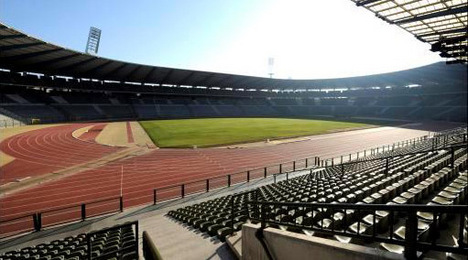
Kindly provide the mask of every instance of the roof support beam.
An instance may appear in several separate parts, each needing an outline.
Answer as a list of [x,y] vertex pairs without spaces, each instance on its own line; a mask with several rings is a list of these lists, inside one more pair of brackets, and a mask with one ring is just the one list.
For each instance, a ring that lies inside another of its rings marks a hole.
[[147,74],[145,76],[143,80],[143,83],[150,83],[148,82],[151,77],[156,69],[156,67],[153,67],[153,68],[149,70]]
[[459,45],[451,45],[449,46],[434,46],[434,50],[432,47],[431,50],[431,51],[438,52],[436,51],[447,52],[456,51],[461,50],[468,51],[468,47],[467,46]]
[[221,74],[219,74],[217,79],[211,79],[211,82],[206,82],[206,87],[230,87],[226,84],[222,85],[219,84],[222,83],[226,83],[225,81],[230,78],[229,75]]
[[91,58],[75,63],[62,67],[58,68],[59,71],[64,71],[75,68],[82,65],[86,64],[93,61],[97,59],[97,57],[91,57]]
[[8,62],[12,62],[13,61],[26,59],[35,57],[48,54],[62,50],[60,47],[59,49],[55,49],[42,51],[37,52],[27,53],[16,55],[5,57],[1,58]]
[[167,81],[174,71],[174,69],[170,69],[168,73],[166,73],[166,75],[161,79],[160,84],[169,84],[165,81]]
[[73,54],[48,60],[38,62],[34,62],[29,64],[28,67],[35,68],[39,67],[39,68],[43,66],[47,66],[58,62],[67,60],[81,55],[80,53],[75,53]]
[[442,31],[431,33],[419,35],[416,37],[419,39],[425,37],[439,35],[448,34],[461,33],[466,32],[466,28],[459,28],[457,29]]
[[454,60],[450,60],[446,61],[447,66],[448,65],[455,64],[465,64],[465,61],[461,60],[457,60],[458,59]]
[[91,69],[81,73],[80,74],[81,77],[85,76],[89,77],[93,77],[93,74],[100,69],[101,69],[106,66],[113,62],[112,60],[107,60],[107,61]]
[[[52,59],[38,62],[32,62],[27,64],[27,65],[19,67],[18,69],[26,71],[37,72],[45,72],[52,75],[58,75],[57,71],[48,71],[47,68],[49,65],[62,61],[76,57],[82,55],[79,53],[76,53],[69,55]],[[45,68],[45,70],[41,70],[41,68]]]
[[24,38],[27,36],[23,34],[15,34],[13,35],[4,35],[0,36],[0,40],[13,39],[20,38]]
[[[113,74],[117,72],[121,69],[127,66],[129,64],[127,63],[122,63],[122,64],[118,66],[110,71],[106,73],[101,77],[106,78]],[[113,77],[116,78],[118,77]]]
[[438,17],[449,15],[464,13],[468,12],[468,8],[467,6],[463,6],[457,8],[449,9],[442,11],[432,13],[423,15],[415,16],[411,18],[404,19],[395,21],[390,21],[390,23],[394,23],[398,25],[414,22],[415,22],[427,19]]
[[185,84],[183,83],[188,80],[191,76],[192,77],[195,72],[196,71],[191,71],[188,75],[179,80],[176,84],[177,85],[187,85]]
[[363,0],[365,1],[360,1],[355,4],[358,6],[364,6],[378,1],[382,1],[380,0]]
[[34,43],[16,44],[4,46],[0,46],[0,51],[8,51],[18,49],[31,47],[41,45],[45,43],[41,42],[34,42]]
[[466,36],[462,36],[453,38],[444,39],[437,42],[431,45],[431,51],[440,51],[442,47],[442,45],[448,45],[459,44],[464,41],[467,41],[467,37],[468,35],[464,35]]
[[461,51],[462,52],[457,52],[447,53],[450,51],[454,51],[452,50],[441,50],[440,57],[450,58],[453,57],[462,57],[467,56],[466,48],[465,50],[460,49]]
[[140,65],[138,65],[125,76],[123,81],[132,81],[131,78],[142,66]]
[[243,77],[240,77],[233,81],[229,83],[231,85],[229,86],[224,86],[226,87],[239,88],[239,86],[233,86],[236,85],[240,85],[245,82],[253,79],[250,78],[252,77],[245,76],[241,76]]
[[196,84],[193,85],[197,86],[201,86],[199,85],[206,86],[208,82],[211,78],[212,78],[218,74],[215,73],[209,73],[211,74],[206,74],[208,75],[204,78],[194,83]]
[[233,77],[234,79],[234,75],[223,75],[223,77],[222,77],[218,80],[211,84],[212,85],[217,86],[221,83],[225,83],[221,86],[226,87],[230,87],[230,84],[229,79],[230,81]]

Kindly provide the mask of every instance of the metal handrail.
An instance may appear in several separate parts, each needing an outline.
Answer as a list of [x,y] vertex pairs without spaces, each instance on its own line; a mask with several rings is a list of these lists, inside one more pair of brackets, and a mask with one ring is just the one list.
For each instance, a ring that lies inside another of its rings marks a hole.
[[[468,246],[463,239],[463,229],[465,225],[465,216],[468,211],[468,205],[455,205],[449,206],[408,204],[408,205],[366,204],[324,203],[307,203],[285,202],[259,201],[248,201],[247,204],[253,206],[255,211],[260,212],[260,216],[248,212],[249,219],[260,222],[262,228],[266,228],[267,224],[314,231],[322,234],[344,236],[369,241],[389,243],[404,246],[405,250],[404,252],[407,259],[417,259],[417,251],[425,251],[432,250],[464,254],[468,254]],[[272,212],[271,207],[276,208],[298,209],[303,210],[303,218],[307,216],[305,211],[310,211],[317,210],[323,212],[331,211],[330,215],[340,212],[344,213],[344,229],[339,229],[335,228],[336,221],[332,217],[332,223],[328,226],[324,227],[322,217],[321,225],[305,224],[277,219],[270,219],[267,215]],[[438,229],[438,218],[444,214],[454,214],[459,216],[458,239],[458,247],[448,245],[444,245],[437,243],[436,233]],[[425,230],[431,237],[431,242],[420,241],[418,238],[418,223],[417,212],[429,212],[434,214],[433,222],[429,224],[429,228]],[[377,234],[376,215],[376,211],[384,211],[388,212],[390,230],[389,228],[390,236],[384,236]],[[405,226],[405,238],[395,238],[393,235],[393,227],[396,213],[403,213],[407,216]],[[368,234],[361,230],[360,226],[363,216],[369,214],[373,215],[372,233]],[[349,212],[349,210],[357,211],[357,220],[346,222]],[[347,231],[346,227],[353,222],[358,223],[357,232]]]
[[[33,212],[19,216],[14,217],[6,220],[0,219],[0,225],[6,226],[11,223],[17,222],[21,219],[30,219],[32,224],[33,224],[31,230],[38,231],[42,230],[43,225],[42,224],[43,214],[49,214],[55,212],[60,212],[66,210],[75,208],[80,210],[80,219],[83,221],[89,217],[86,212],[87,206],[109,201],[119,201],[119,208],[114,211],[123,211],[123,196],[117,196],[115,197],[108,198],[92,201],[59,207],[50,208],[42,211]],[[110,213],[109,211],[103,212],[92,216],[98,216]],[[57,225],[61,223],[54,223],[48,226],[51,226]],[[0,237],[7,237],[12,234],[8,234],[10,235]],[[71,222],[70,220],[65,222]]]
[[[270,174],[275,177],[279,174],[288,174],[297,170],[295,166],[296,164],[295,162],[303,160],[305,161],[305,167],[300,169],[310,169],[312,165],[308,163],[308,159],[315,158],[313,166],[324,167],[324,168],[336,166],[336,165],[324,165],[320,166],[320,157],[314,157],[310,157],[284,162],[279,164],[271,165],[264,167],[256,168],[251,170],[243,171],[226,175],[220,176],[204,179],[195,180],[190,182],[182,183],[160,187],[153,189],[153,205],[156,205],[158,201],[157,193],[165,190],[172,189],[180,187],[181,191],[179,197],[184,198],[186,194],[185,189],[188,185],[197,183],[201,184],[206,183],[206,187],[205,192],[208,192],[210,189],[210,181],[213,180],[223,178],[227,178],[227,187],[231,187],[231,177],[240,174],[247,174],[246,180],[248,183],[251,179],[249,173],[255,171],[260,170],[264,170],[264,178],[267,178],[266,169],[270,167],[274,167],[278,166],[280,169],[280,173]],[[366,160],[357,160],[339,164],[338,165],[344,165],[360,163],[371,161],[379,160],[396,157],[398,155],[392,155],[385,157],[373,158]],[[282,172],[282,165],[285,165],[292,162],[293,166],[293,171],[289,172],[288,171]],[[408,153],[409,155],[414,154],[419,154],[428,152],[432,152],[438,150],[442,150],[451,147],[441,147],[439,148],[425,151],[421,151],[412,153]],[[420,142],[426,141],[428,136],[423,136],[416,139],[408,139],[411,140],[417,140]],[[194,193],[199,193],[203,192],[203,189],[199,190]],[[459,134],[461,135],[466,136],[466,134]]]

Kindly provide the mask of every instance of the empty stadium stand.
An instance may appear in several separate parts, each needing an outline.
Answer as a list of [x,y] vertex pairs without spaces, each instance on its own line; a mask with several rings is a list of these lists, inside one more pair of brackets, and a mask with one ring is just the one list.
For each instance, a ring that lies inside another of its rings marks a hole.
[[[262,223],[272,227],[313,236],[318,236],[333,239],[345,243],[355,243],[370,246],[378,246],[384,250],[407,255],[405,251],[405,221],[409,214],[404,205],[411,204],[421,205],[421,210],[415,211],[418,243],[429,242],[433,244],[459,242],[461,246],[452,244],[448,247],[435,247],[430,249],[451,252],[450,248],[457,248],[450,255],[467,252],[466,243],[467,226],[466,209],[455,211],[425,211],[424,204],[440,206],[466,205],[468,188],[466,129],[453,133],[448,133],[443,139],[446,145],[435,150],[434,141],[424,142],[415,146],[405,147],[380,154],[360,158],[352,162],[325,168],[308,174],[241,193],[230,195],[171,211],[167,215],[224,241],[228,235],[240,230],[245,222]],[[429,250],[425,247],[424,253],[435,254]],[[379,244],[375,241],[386,241]]]
[[[325,94],[318,92],[296,93],[294,99],[290,98],[291,93],[279,94],[261,94],[265,96],[253,98],[240,92],[237,98],[216,97],[216,93],[207,94],[202,97],[196,94],[197,90],[186,90],[185,94],[175,95],[149,93],[139,96],[135,95],[130,98],[108,91],[103,88],[99,92],[67,90],[63,91],[56,89],[52,91],[38,89],[32,86],[12,86],[0,81],[0,87],[2,91],[0,100],[3,111],[22,119],[24,123],[31,123],[31,119],[40,119],[41,123],[76,121],[101,120],[189,118],[208,117],[293,117],[306,118],[317,117],[340,118],[363,118],[367,117],[376,118],[413,120],[436,120],[462,122],[466,122],[467,118],[466,90],[461,89],[448,91],[439,87],[440,93],[432,93],[426,89],[414,89],[404,96],[400,93],[407,91],[402,87],[393,89],[394,95],[387,89],[369,91],[368,96],[362,96],[361,90],[351,90],[343,92],[338,96],[334,93]],[[0,79],[8,77],[4,75]]]

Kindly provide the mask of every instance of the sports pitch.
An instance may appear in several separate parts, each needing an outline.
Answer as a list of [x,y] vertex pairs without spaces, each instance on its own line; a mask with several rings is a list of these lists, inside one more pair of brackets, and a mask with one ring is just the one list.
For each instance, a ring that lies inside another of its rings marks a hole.
[[303,119],[263,118],[212,118],[210,119],[192,119],[170,120],[163,120],[141,121],[142,126],[156,145],[162,148],[190,148],[195,145],[198,147],[207,147],[249,142],[262,141],[269,139],[276,139],[321,134],[340,130],[358,128],[369,126],[368,124],[347,122]]

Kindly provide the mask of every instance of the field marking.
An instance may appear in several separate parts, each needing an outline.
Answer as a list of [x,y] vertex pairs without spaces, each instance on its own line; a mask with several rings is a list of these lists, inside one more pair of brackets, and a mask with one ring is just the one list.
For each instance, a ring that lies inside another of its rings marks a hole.
[[30,131],[41,129],[45,128],[59,126],[64,124],[47,124],[45,125],[27,125],[11,128],[1,128],[0,131],[0,142],[1,142],[10,137],[16,135]]
[[[76,168],[88,169],[87,164],[107,158],[114,161],[113,155],[119,155],[119,149],[103,146],[93,142],[82,141],[73,137],[73,133],[79,127],[83,132],[83,124],[71,124],[58,126],[50,129],[37,129],[27,134],[19,134],[12,136],[1,143],[3,153],[8,153],[10,157],[17,159],[9,162],[15,165],[8,165],[2,166],[2,170],[10,172],[3,172],[0,179],[0,184],[4,193],[6,183],[12,180],[29,176],[34,177],[28,183],[37,180],[42,175],[51,173],[55,174]],[[8,190],[15,186],[24,186],[10,183]]]
[[76,139],[79,139],[79,137],[93,127],[93,125],[88,125],[90,126],[87,126],[77,129],[72,132],[72,136]]
[[0,167],[1,167],[8,164],[9,163],[15,160],[16,158],[9,155],[1,151],[0,152]]
[[[49,124],[45,125],[27,125],[11,128],[1,128],[0,131],[0,143],[4,141],[6,139],[12,136],[39,129],[63,125],[64,124]],[[0,167],[1,167],[15,160],[16,158],[1,151],[0,152]]]
[[[125,209],[126,207],[152,202],[152,188],[164,186],[171,184],[185,182],[217,176],[225,176],[227,171],[232,174],[242,167],[256,167],[254,165],[275,163],[286,158],[303,158],[307,156],[319,155],[323,158],[345,154],[379,145],[386,144],[427,134],[427,130],[407,129],[395,127],[385,127],[373,129],[321,135],[313,137],[319,142],[300,142],[268,147],[238,150],[200,149],[204,154],[208,156],[210,160],[201,160],[201,156],[191,156],[198,153],[191,149],[168,149],[154,150],[147,154],[109,163],[104,166],[77,174],[8,196],[1,198],[4,207],[0,210],[0,214],[20,214],[26,211],[39,211],[43,208],[65,205],[69,203],[78,203],[86,199],[97,199],[108,194],[115,195],[119,193],[119,175],[121,164],[125,167],[124,185]],[[227,170],[219,169],[216,164],[225,166]],[[81,195],[83,191],[89,191],[86,197]],[[15,208],[16,213],[8,211]],[[37,198],[41,198],[39,204]]]

